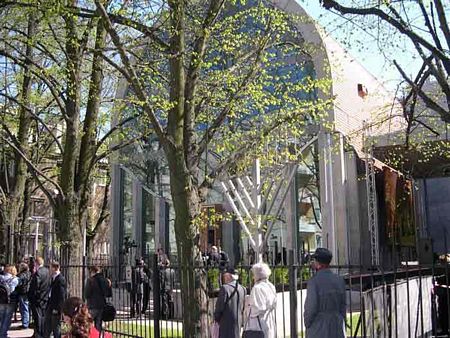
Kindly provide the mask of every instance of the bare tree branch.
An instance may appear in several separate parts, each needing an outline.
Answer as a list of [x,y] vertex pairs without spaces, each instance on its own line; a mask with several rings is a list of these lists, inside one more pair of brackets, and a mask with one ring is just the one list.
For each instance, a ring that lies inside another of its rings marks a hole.
[[130,77],[129,79],[138,97],[143,103],[143,107],[148,116],[159,139],[162,145],[163,144],[171,143],[167,136],[148,100],[147,96],[144,91],[143,87],[135,71],[133,66],[126,53],[125,47],[123,45],[119,36],[113,26],[107,12],[99,0],[95,0],[95,3],[101,15],[105,21],[105,26],[114,44],[118,50],[121,58],[121,60]]

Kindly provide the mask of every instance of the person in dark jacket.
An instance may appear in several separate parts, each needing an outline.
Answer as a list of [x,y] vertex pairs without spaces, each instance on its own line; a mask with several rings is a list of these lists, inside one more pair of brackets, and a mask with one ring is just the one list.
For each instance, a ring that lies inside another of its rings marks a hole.
[[342,338],[346,337],[345,327],[346,311],[346,289],[345,282],[343,278],[335,274],[329,269],[329,265],[332,259],[332,254],[327,248],[317,248],[312,257],[313,258],[312,267],[318,272],[307,282],[307,293],[304,308],[304,321],[306,329],[306,338],[327,338],[331,337],[336,338]]
[[29,307],[28,294],[30,286],[31,278],[31,273],[27,264],[25,263],[20,263],[19,268],[19,273],[17,276],[19,283],[16,289],[18,295],[18,299],[19,311],[21,315],[22,328],[26,330],[29,326],[29,318],[30,316],[29,311]]
[[143,306],[144,284],[148,284],[148,280],[147,276],[144,271],[144,263],[142,259],[136,259],[136,265],[132,271],[131,296],[131,311],[130,315],[132,318],[136,315],[140,317]]
[[67,295],[67,286],[66,281],[64,277],[60,271],[60,264],[54,261],[51,265],[52,280],[49,295],[49,299],[47,307],[45,316],[44,331],[44,337],[49,338],[52,333],[54,338],[61,338],[61,325],[62,307]]
[[159,267],[160,279],[160,293],[161,291],[160,300],[160,304],[161,314],[164,319],[169,319],[173,318],[174,314],[174,310],[173,293],[175,278],[175,270],[170,267],[170,261],[167,259],[164,264]]
[[143,263],[144,265],[143,272],[144,270],[145,275],[143,287],[143,301],[142,312],[145,316],[146,311],[147,311],[150,299],[151,285],[152,273],[151,269],[146,265],[148,264]]
[[44,337],[44,323],[46,308],[47,308],[48,298],[51,282],[51,278],[49,270],[44,265],[44,261],[41,257],[37,257],[35,261],[35,266],[36,272],[32,276],[28,296],[35,326],[35,338],[40,338]]
[[238,273],[232,268],[227,268],[223,274],[223,284],[220,289],[214,313],[214,318],[215,322],[219,323],[219,338],[236,338],[240,337],[240,331],[242,326],[244,306],[246,291],[243,286],[238,283]]
[[94,321],[95,328],[99,331],[103,330],[102,329],[102,320],[103,310],[105,306],[106,302],[106,298],[111,296],[111,287],[110,283],[107,278],[104,277],[101,270],[98,266],[93,266],[89,268],[89,270],[91,275],[88,279],[86,283],[85,292],[85,297],[89,311]]

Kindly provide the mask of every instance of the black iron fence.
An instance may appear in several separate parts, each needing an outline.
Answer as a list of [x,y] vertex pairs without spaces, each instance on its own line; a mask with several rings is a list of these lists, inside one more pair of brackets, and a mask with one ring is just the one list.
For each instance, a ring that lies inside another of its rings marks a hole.
[[[440,333],[444,336],[448,336],[449,310],[449,268],[447,264],[429,266],[405,265],[390,270],[374,269],[367,270],[357,266],[333,266],[333,270],[345,279],[347,287],[347,309],[346,328],[348,337],[427,337]],[[63,267],[62,271],[68,279],[71,295],[82,296],[84,287],[72,287],[79,285],[79,280],[85,280],[88,276],[87,268],[92,263],[101,263],[104,275],[112,281],[113,293],[111,301],[117,309],[116,321],[105,324],[106,330],[113,333],[114,337],[183,337],[183,321],[182,290],[180,280],[181,268],[175,265],[164,268],[157,265],[156,258],[147,262],[146,277],[136,283],[136,268],[126,264],[119,264],[113,260],[98,262],[87,262],[82,266],[71,266]],[[305,332],[303,318],[307,281],[313,275],[308,266],[292,264],[282,266],[272,266],[271,282],[277,287],[276,325],[278,337],[303,337]],[[221,282],[219,269],[211,267],[195,267],[194,272],[206,278],[206,304],[202,307],[206,308],[211,320]],[[239,266],[240,282],[250,293],[253,284],[249,266]],[[209,327],[200,327],[194,336],[209,337]]]

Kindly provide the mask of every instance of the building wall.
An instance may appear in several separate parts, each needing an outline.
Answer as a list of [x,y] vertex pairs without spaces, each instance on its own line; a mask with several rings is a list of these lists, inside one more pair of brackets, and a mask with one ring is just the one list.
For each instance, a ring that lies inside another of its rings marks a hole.
[[416,191],[426,206],[422,209],[416,209],[420,216],[423,220],[422,227],[419,232],[419,238],[423,239],[430,238],[433,252],[439,254],[450,253],[450,201],[447,196],[450,196],[450,177],[441,177],[439,178],[430,178],[417,180]]
[[[335,105],[328,113],[326,119],[334,124],[333,128],[320,126],[319,139],[319,158],[322,235],[323,245],[331,249],[335,257],[334,263],[345,264],[358,260],[358,249],[361,244],[357,230],[361,227],[366,227],[364,220],[355,213],[354,209],[360,202],[356,189],[357,175],[354,163],[345,151],[347,144],[354,146],[357,153],[362,154],[362,127],[364,121],[375,122],[377,118],[382,120],[391,113],[392,97],[374,77],[319,28],[312,20],[302,20],[298,26],[302,38],[315,46],[312,55],[315,74],[318,78],[332,79],[330,90],[317,92],[320,99],[335,97]],[[307,14],[295,0],[273,0],[276,6],[286,11],[307,17]],[[116,195],[112,198],[113,216],[116,220],[123,216],[117,211],[119,200]],[[366,87],[369,92],[365,99],[358,96],[358,83]],[[229,240],[235,238],[232,227],[227,227],[222,235]],[[299,245],[288,230],[289,247],[295,248]],[[380,128],[392,128],[393,124],[391,122],[373,128],[372,132],[377,133]],[[292,224],[297,222],[294,217],[288,216],[288,229],[292,229]],[[123,238],[113,233],[113,243],[122,243]],[[307,240],[314,244],[316,236],[311,236]],[[139,224],[139,216],[135,215],[134,223]],[[115,231],[118,231],[117,221],[113,221]],[[113,180],[121,178],[113,173]],[[119,193],[116,186],[113,195]],[[227,251],[233,250],[230,245]],[[285,236],[282,229],[280,235]],[[135,196],[137,202],[140,196]],[[121,248],[115,247],[115,252]]]
[[[354,210],[360,204],[360,195],[368,192],[358,188],[358,177],[355,163],[343,148],[352,146],[360,157],[364,157],[364,128],[366,124],[370,126],[370,135],[377,135],[402,128],[398,104],[393,100],[394,95],[385,89],[381,83],[311,19],[296,0],[275,0],[274,2],[279,8],[304,17],[298,27],[304,39],[315,46],[312,57],[317,77],[332,80],[330,90],[318,92],[321,99],[334,98],[334,107],[328,113],[327,120],[332,123],[332,127],[321,127],[319,139],[320,163],[320,189],[322,213],[322,225],[323,245],[333,251],[335,264],[350,264],[362,260],[360,247],[368,243],[363,241],[363,230],[368,227],[367,218]],[[362,98],[358,91],[358,83],[368,92]]]

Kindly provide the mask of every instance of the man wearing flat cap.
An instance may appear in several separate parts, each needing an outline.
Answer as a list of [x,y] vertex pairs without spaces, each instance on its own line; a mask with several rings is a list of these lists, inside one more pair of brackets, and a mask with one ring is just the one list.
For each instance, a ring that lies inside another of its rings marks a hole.
[[232,268],[226,268],[222,275],[223,281],[216,304],[214,314],[214,321],[219,324],[219,338],[239,338],[243,320],[244,303],[245,299],[246,291],[244,287],[238,283],[238,272]]
[[329,338],[327,337],[340,338],[345,337],[346,298],[345,285],[343,278],[333,273],[329,268],[330,263],[332,259],[332,253],[327,249],[318,247],[312,257],[312,267],[317,273],[307,282],[307,294],[305,302],[304,321],[306,329],[306,338]]

